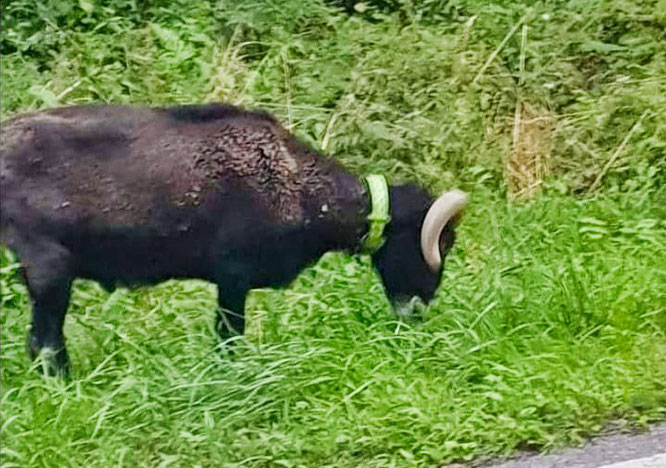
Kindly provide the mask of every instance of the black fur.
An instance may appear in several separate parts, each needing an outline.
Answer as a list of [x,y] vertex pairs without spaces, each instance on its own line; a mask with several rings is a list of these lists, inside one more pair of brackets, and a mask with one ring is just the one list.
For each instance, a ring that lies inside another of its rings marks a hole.
[[185,105],[176,107],[172,107],[164,109],[174,120],[193,123],[208,122],[214,120],[220,120],[231,117],[236,118],[243,116],[254,117],[262,117],[272,124],[276,121],[268,114],[261,112],[248,112],[228,104],[206,104],[204,105]]
[[[286,286],[305,267],[330,250],[358,251],[367,228],[369,201],[364,185],[333,160],[326,158],[288,134],[271,116],[218,105],[154,109],[102,106],[66,108],[19,116],[4,123],[0,165],[1,197],[0,227],[3,242],[18,254],[33,304],[33,324],[28,343],[33,357],[46,347],[54,351],[50,361],[53,372],[66,372],[68,362],[62,329],[73,278],[91,278],[112,289],[117,284],[152,284],[171,278],[200,278],[216,283],[219,289],[218,329],[223,338],[244,331],[244,300],[250,288]],[[418,185],[391,187],[392,221],[387,228],[387,241],[373,259],[391,299],[417,295],[427,302],[433,297],[441,276],[428,271],[419,248],[419,229],[432,198]],[[452,228],[446,228],[444,253],[453,242]]]

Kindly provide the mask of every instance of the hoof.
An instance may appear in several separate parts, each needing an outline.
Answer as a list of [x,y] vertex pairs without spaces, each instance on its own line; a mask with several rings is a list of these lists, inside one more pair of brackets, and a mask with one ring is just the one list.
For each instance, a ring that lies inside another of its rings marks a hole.
[[65,348],[56,349],[48,347],[44,347],[38,351],[31,349],[31,354],[38,370],[44,375],[65,378],[69,376],[69,363],[67,353]]

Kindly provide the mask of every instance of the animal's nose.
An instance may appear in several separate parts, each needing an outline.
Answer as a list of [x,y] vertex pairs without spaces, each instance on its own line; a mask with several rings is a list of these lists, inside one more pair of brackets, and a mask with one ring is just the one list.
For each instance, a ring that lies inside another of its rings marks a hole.
[[419,316],[423,314],[426,309],[426,305],[420,297],[414,296],[410,298],[407,296],[401,298],[397,298],[394,302],[394,309],[397,315],[401,317],[406,317]]

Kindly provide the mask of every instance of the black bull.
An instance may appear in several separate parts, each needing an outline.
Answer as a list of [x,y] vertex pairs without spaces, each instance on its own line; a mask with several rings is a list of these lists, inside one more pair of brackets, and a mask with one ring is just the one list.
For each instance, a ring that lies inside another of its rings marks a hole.
[[[33,320],[28,347],[33,358],[43,349],[51,350],[48,363],[52,371],[65,372],[69,366],[62,329],[74,277],[94,279],[110,290],[116,285],[152,284],[171,278],[201,278],[215,283],[219,289],[218,329],[223,338],[244,331],[244,301],[250,288],[286,286],[303,268],[331,250],[358,252],[368,227],[369,200],[365,185],[338,164],[294,138],[269,115],[221,105],[152,109],[115,106],[70,107],[17,116],[3,123],[0,180],[2,241],[18,254],[33,306]],[[425,264],[419,245],[420,227],[433,199],[420,187],[412,184],[390,187],[391,221],[386,230],[386,243],[372,257],[389,297],[394,300],[416,296],[427,302],[431,299],[440,281],[441,271],[433,272]],[[448,223],[440,238],[443,253],[454,243],[453,223]]]

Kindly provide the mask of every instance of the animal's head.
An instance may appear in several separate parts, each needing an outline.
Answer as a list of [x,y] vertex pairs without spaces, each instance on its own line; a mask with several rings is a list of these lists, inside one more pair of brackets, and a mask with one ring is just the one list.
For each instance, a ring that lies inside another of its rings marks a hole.
[[382,278],[388,297],[398,306],[411,302],[413,298],[418,298],[426,304],[432,299],[440,283],[445,259],[455,240],[455,225],[467,202],[467,197],[463,192],[455,191],[445,193],[434,201],[424,189],[412,184],[390,188],[391,221],[386,227],[386,240],[382,248],[373,255],[373,261]]

